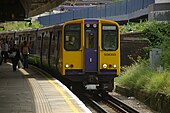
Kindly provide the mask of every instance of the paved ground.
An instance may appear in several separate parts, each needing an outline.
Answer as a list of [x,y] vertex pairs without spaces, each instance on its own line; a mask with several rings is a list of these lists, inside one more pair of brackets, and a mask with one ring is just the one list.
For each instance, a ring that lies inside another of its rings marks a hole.
[[0,113],[34,113],[35,111],[33,98],[27,82],[24,78],[24,77],[21,72],[18,71],[18,70],[15,72],[12,71],[12,66],[9,66],[9,64],[5,64],[3,63],[1,67],[0,65]]
[[44,74],[39,70],[35,69],[35,67],[26,69],[21,69],[21,68],[14,72],[12,69],[12,67],[9,62],[8,64],[3,63],[0,67],[0,113],[91,113],[91,111],[65,86],[59,81],[55,78],[47,76]]

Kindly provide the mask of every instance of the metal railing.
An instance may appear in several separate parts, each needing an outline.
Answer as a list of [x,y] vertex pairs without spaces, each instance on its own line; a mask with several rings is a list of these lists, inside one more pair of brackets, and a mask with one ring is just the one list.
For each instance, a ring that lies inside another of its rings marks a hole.
[[101,5],[93,7],[88,8],[84,8],[80,10],[75,10],[67,12],[56,14],[46,16],[42,17],[39,17],[38,20],[40,23],[47,26],[62,23],[71,20],[75,19],[84,18],[105,18],[109,19],[110,17],[114,17],[110,19],[114,19],[115,15],[116,16],[120,17],[119,16],[131,14],[131,13],[145,9],[151,4],[154,4],[155,2],[155,0],[122,0],[124,1],[117,2],[110,4]]

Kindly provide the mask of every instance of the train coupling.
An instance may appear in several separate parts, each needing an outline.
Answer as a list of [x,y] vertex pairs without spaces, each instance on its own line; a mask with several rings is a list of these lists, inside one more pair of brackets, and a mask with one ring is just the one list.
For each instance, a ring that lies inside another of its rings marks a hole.
[[88,84],[86,85],[85,86],[86,90],[97,90],[97,86],[98,88],[99,84]]
[[87,76],[86,74],[86,77],[84,81],[84,85],[87,91],[88,90],[97,90],[97,88],[99,85],[98,81],[99,83],[98,78],[96,75],[92,74],[88,74]]

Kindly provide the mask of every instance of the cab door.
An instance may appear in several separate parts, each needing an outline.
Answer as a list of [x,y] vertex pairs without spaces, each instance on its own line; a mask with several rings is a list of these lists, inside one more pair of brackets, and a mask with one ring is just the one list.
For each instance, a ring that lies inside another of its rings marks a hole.
[[93,24],[89,24],[87,27],[85,23],[85,42],[84,40],[85,44],[84,44],[85,46],[84,50],[85,56],[85,70],[86,74],[88,72],[97,72],[98,70],[98,37],[97,24],[94,25],[94,22]]

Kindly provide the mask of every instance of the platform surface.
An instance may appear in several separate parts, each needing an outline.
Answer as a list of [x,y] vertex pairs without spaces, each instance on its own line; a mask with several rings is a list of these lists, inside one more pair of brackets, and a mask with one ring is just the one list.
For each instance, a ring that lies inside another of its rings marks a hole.
[[55,78],[50,78],[46,76],[43,76],[39,74],[34,70],[27,68],[29,69],[21,69],[21,68],[14,72],[10,63],[3,63],[0,67],[0,113],[90,113],[91,111],[65,86]]

